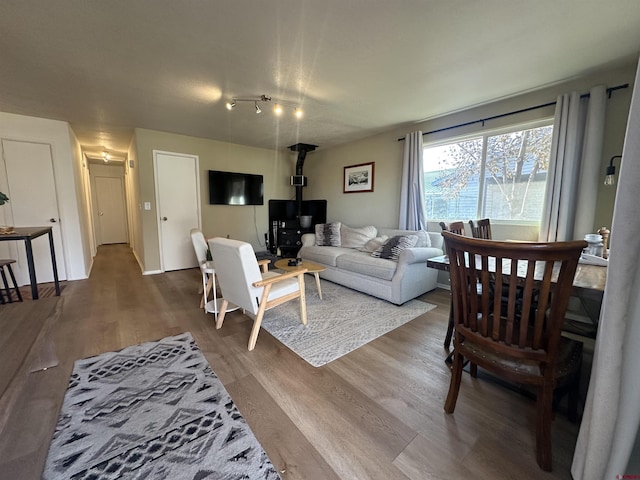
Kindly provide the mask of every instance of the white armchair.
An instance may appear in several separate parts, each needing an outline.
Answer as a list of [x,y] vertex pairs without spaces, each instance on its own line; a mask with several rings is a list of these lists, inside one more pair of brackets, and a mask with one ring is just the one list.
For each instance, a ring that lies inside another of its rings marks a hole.
[[[236,240],[221,238],[215,238],[208,241],[215,263],[215,268],[222,295],[224,299],[216,323],[216,328],[222,328],[229,301],[255,317],[248,344],[248,349],[253,350],[257,340],[264,312],[271,308],[293,299],[299,298],[301,322],[307,325],[305,295],[304,274],[306,269],[299,271],[282,274],[267,271],[268,259],[258,262],[251,244]],[[263,267],[262,272],[259,265]]]

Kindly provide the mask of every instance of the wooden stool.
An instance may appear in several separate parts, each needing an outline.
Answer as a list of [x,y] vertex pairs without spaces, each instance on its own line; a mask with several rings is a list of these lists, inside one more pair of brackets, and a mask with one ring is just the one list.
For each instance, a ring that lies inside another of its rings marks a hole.
[[[13,287],[15,291],[20,302],[24,301],[23,300],[21,293],[18,288],[16,280],[14,274],[12,270],[11,264],[17,261],[13,259],[0,259],[0,273],[4,285],[4,289],[9,303],[13,303],[11,291],[9,286],[5,272],[5,267],[6,267],[13,283]],[[6,303],[4,296],[0,291],[0,301],[2,304]]]

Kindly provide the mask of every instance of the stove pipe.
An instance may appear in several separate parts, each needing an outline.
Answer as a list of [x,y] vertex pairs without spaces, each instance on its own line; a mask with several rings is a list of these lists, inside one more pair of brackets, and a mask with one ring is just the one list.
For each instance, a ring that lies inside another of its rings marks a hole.
[[[313,151],[318,147],[315,145],[307,144],[303,143],[299,143],[288,147],[293,151],[298,152],[298,155],[296,163],[296,175],[303,176],[303,167],[307,152]],[[298,219],[302,214],[302,186],[296,186],[296,210]]]

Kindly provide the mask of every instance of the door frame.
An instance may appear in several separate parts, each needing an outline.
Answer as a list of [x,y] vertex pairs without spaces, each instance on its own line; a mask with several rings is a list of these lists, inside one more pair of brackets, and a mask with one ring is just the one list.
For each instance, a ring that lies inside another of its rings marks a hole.
[[199,229],[201,229],[201,199],[200,190],[199,159],[198,155],[158,150],[152,150],[154,174],[155,203],[156,207],[156,222],[158,235],[158,239],[160,271],[164,274],[165,270],[163,250],[163,238],[162,236],[160,204],[159,200],[160,196],[158,181],[158,165],[157,156],[161,154],[189,158],[195,160],[195,179],[196,197],[199,201],[196,202],[196,215]]

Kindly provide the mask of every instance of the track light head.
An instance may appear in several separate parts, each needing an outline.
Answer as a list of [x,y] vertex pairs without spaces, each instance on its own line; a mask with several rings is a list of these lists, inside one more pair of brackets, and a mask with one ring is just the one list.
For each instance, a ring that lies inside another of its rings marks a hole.
[[235,99],[230,100],[232,101],[226,103],[226,107],[228,110],[232,110],[236,105],[236,103]]
[[298,107],[297,106],[294,110],[294,113],[295,117],[299,119],[303,117],[303,110]]
[[255,106],[256,114],[260,114],[262,111],[257,101],[255,101]]
[[277,115],[281,115],[283,110],[281,105],[280,105],[276,103],[274,106],[274,113]]

